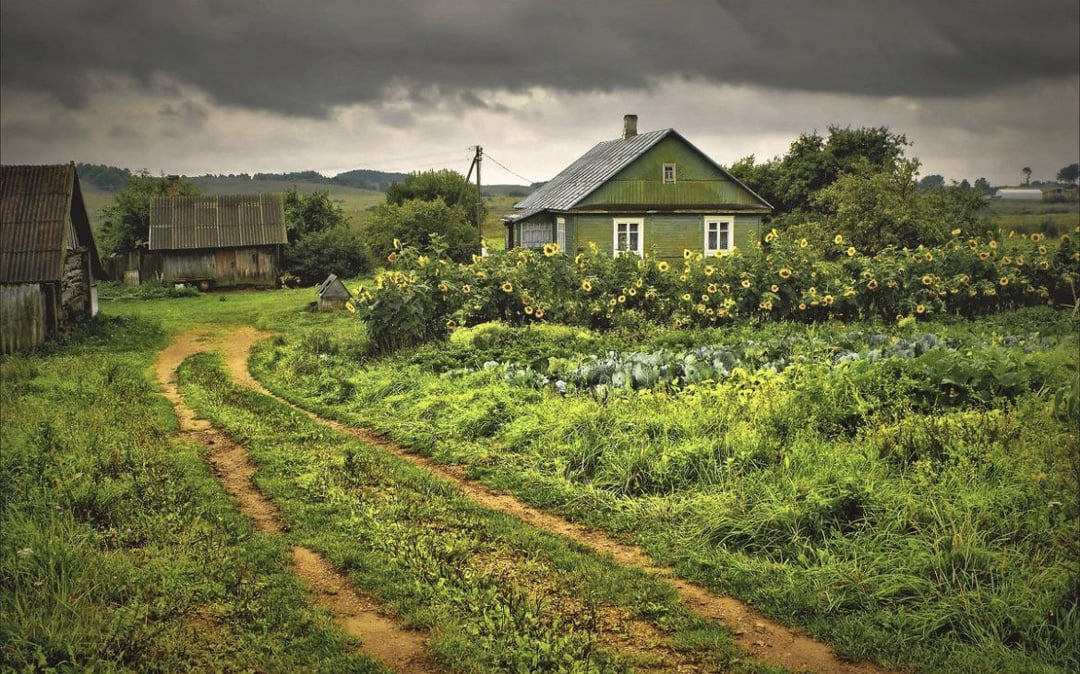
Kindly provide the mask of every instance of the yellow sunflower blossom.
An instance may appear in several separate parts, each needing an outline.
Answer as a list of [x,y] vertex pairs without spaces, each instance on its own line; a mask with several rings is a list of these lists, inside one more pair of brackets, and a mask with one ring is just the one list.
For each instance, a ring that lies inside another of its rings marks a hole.
[[354,304],[350,301],[345,303],[345,308],[351,313],[356,313],[356,308]]
[[633,286],[630,287],[626,289],[626,294],[632,297],[637,295],[637,288]]
[[669,263],[665,261],[660,261],[657,266],[658,270],[662,273],[667,272],[670,267]]
[[393,263],[397,260],[397,256],[396,252],[391,252],[387,257],[388,262]]
[[535,311],[534,317],[537,318],[541,318],[543,317],[545,312],[542,308],[537,308]]
[[461,286],[461,292],[464,294],[469,294],[471,291],[471,287],[469,284],[465,284]]
[[439,282],[438,287],[439,291],[444,293],[449,291],[449,286],[444,282]]
[[684,293],[681,297],[682,300],[687,302],[691,301],[692,297],[689,293]]
[[781,279],[787,279],[791,277],[792,273],[790,269],[786,268],[781,268],[778,273]]
[[834,244],[839,245],[843,243],[844,239],[842,235],[841,234],[837,234],[834,238]]
[[1044,260],[1039,262],[1038,266],[1040,270],[1045,270],[1049,269],[1049,265],[1048,261]]
[[534,309],[535,308],[530,305],[526,305],[523,310],[526,315],[531,315],[534,313]]
[[984,261],[989,258],[989,253],[985,251],[980,251],[977,256],[979,260]]
[[800,303],[798,306],[798,307],[800,311],[804,311],[807,309],[807,305],[804,303]]
[[581,286],[582,290],[586,292],[591,292],[593,287],[590,281],[586,279],[582,281]]
[[915,308],[915,312],[918,314],[922,314],[926,312],[926,307],[922,304],[918,304]]
[[778,285],[774,284],[773,283],[770,287],[770,291],[774,293],[778,293],[779,289]]
[[804,249],[808,247],[809,243],[807,239],[806,238],[802,238],[799,242],[799,246]]
[[621,294],[617,297],[619,305],[620,304],[624,304],[626,301],[626,296]]
[[543,253],[546,257],[550,257],[558,253],[558,245],[555,243],[548,243],[543,246]]
[[991,240],[988,245],[991,249],[995,249],[999,246],[996,240]]
[[850,257],[852,257],[856,254],[856,250],[854,246],[849,246],[846,250],[846,254]]
[[1002,276],[999,280],[999,285],[1003,286],[1003,287],[1008,285],[1010,281],[1008,276]]
[[714,267],[710,265],[706,265],[703,270],[706,277],[711,277],[715,271]]
[[687,260],[691,258],[693,254],[693,252],[689,249],[684,249],[683,254],[683,258]]
[[751,285],[751,281],[747,279],[743,279],[741,282],[741,286],[745,289],[749,289]]
[[876,290],[879,286],[878,281],[872,278],[866,283],[868,290]]
[[511,283],[507,282],[504,282],[501,286],[502,291],[505,293],[510,293],[513,291],[513,287]]
[[959,236],[961,233],[961,229],[959,228],[955,228],[951,230],[951,235],[955,237],[955,236]]
[[933,276],[927,274],[922,277],[921,281],[923,285],[928,285],[926,286],[932,285],[933,281]]
[[707,292],[711,294],[715,293],[719,290],[718,289],[715,283],[710,283],[707,287]]

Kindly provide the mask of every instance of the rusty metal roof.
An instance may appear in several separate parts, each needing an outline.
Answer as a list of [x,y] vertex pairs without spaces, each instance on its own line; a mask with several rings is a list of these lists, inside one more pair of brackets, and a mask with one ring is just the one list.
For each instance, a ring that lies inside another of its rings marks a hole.
[[84,246],[90,251],[92,272],[95,277],[101,277],[100,266],[74,164],[37,166],[0,166],[0,282],[12,283],[60,281],[69,248]]
[[198,249],[283,244],[287,241],[282,193],[252,195],[184,196],[155,198],[151,200],[149,250]]

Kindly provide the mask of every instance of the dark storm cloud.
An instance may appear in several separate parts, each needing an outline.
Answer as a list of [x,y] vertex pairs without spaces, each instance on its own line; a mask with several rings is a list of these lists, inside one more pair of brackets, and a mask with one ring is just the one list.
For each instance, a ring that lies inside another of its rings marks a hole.
[[917,0],[887,3],[852,0],[812,3],[795,0],[624,0],[618,3],[553,1],[378,0],[299,3],[292,0],[268,0],[143,2],[134,0],[38,0],[34,2],[4,1],[0,23],[0,81],[6,89],[48,92],[70,107],[79,107],[95,92],[108,90],[119,76],[156,91],[177,83],[199,87],[220,103],[306,116],[325,115],[335,105],[378,100],[389,90],[475,91],[543,86],[569,92],[642,88],[672,74],[703,81],[811,91],[916,96],[963,96],[1042,77],[1073,76],[1080,70],[1077,46],[1080,9],[1074,0],[988,0],[976,3]]

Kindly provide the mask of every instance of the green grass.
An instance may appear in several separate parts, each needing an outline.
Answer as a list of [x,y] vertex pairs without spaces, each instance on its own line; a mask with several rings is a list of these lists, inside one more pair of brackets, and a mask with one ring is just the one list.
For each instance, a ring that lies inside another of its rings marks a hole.
[[456,671],[526,671],[613,672],[656,663],[659,654],[618,648],[628,619],[653,622],[682,660],[725,671],[752,670],[720,627],[695,617],[682,606],[671,587],[638,570],[619,566],[565,539],[536,530],[500,512],[486,510],[461,497],[451,485],[391,455],[330,431],[271,398],[231,385],[215,357],[202,355],[190,358],[180,370],[182,391],[200,411],[248,448],[259,469],[255,483],[280,506],[294,541],[323,552],[359,586],[394,607],[408,625],[432,630],[432,652]]
[[1036,202],[999,200],[989,201],[988,212],[991,225],[1006,231],[1021,233],[1041,232],[1052,238],[1065,234],[1075,235],[1077,227],[1080,227],[1080,202]]
[[[672,332],[656,328],[597,336],[554,328],[501,329],[494,338],[424,347],[364,365],[334,342],[363,338],[357,328],[321,326],[263,349],[253,363],[261,378],[287,397],[324,414],[370,426],[439,461],[467,465],[471,475],[535,504],[630,538],[688,577],[750,601],[772,615],[831,641],[842,654],[931,671],[1068,671],[1080,665],[1080,550],[1076,549],[1080,463],[1076,429],[1077,326],[1069,313],[1035,309],[1001,314],[970,322],[952,319],[917,325],[938,335],[941,345],[922,354],[835,364],[835,356],[920,339],[912,325],[848,324],[746,326],[729,330]],[[593,353],[687,349],[703,343],[734,344],[750,363],[741,375],[691,386],[565,395],[538,383],[543,372],[557,377]],[[795,365],[776,375],[760,365],[782,356]],[[522,366],[540,370],[523,377]]]
[[62,343],[35,354],[0,358],[0,400],[4,416],[0,438],[0,668],[22,671],[382,671],[371,661],[355,653],[357,645],[336,628],[327,612],[313,608],[290,568],[291,550],[282,538],[256,533],[215,479],[202,457],[203,448],[172,437],[177,424],[169,404],[147,379],[147,368],[167,337],[160,327],[139,318],[103,318]]

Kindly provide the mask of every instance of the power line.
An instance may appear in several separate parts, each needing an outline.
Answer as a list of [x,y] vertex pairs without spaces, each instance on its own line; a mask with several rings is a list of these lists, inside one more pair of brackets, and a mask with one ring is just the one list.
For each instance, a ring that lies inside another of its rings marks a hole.
[[489,152],[485,152],[485,158],[490,160],[502,168],[509,173],[531,185],[535,182],[521,175],[510,169],[504,165],[492,156]]

